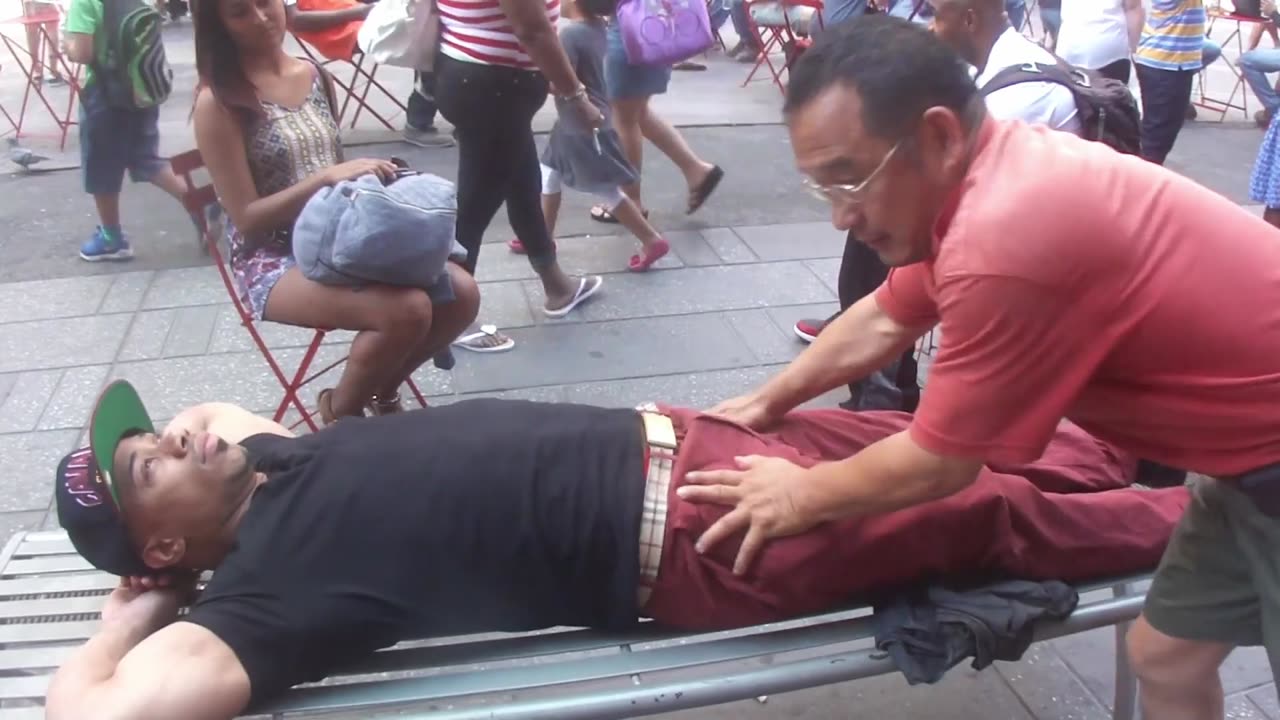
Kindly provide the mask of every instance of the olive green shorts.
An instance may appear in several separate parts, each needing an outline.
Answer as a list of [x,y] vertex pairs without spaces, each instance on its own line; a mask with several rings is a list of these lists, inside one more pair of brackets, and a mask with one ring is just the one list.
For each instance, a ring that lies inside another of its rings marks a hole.
[[1191,483],[1192,500],[1176,528],[1147,595],[1144,614],[1151,626],[1169,636],[1189,640],[1219,642],[1237,646],[1265,646],[1274,671],[1280,664],[1280,520],[1261,513],[1249,498],[1224,482],[1199,477]]

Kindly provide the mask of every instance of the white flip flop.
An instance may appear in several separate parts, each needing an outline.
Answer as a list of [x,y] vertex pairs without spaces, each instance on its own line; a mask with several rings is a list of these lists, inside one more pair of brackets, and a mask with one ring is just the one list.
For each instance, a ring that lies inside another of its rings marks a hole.
[[468,350],[480,353],[489,353],[509,351],[515,347],[515,340],[509,337],[505,337],[505,342],[495,345],[472,345],[472,341],[486,337],[495,337],[499,334],[496,325],[490,324],[483,324],[479,331],[462,336],[456,339],[452,344]]
[[544,306],[543,310],[546,315],[553,318],[561,318],[567,315],[581,303],[594,295],[603,285],[603,280],[601,276],[592,276],[588,277],[583,277],[580,281],[579,287],[570,303],[561,308],[554,310],[549,309]]

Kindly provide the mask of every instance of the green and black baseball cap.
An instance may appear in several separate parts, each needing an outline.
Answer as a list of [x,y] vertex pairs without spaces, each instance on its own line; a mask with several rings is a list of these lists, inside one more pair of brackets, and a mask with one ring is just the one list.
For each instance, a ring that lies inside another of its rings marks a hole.
[[118,380],[108,385],[99,397],[92,412],[89,431],[90,446],[74,451],[63,458],[57,471],[55,493],[59,521],[79,553],[98,569],[120,576],[154,575],[156,571],[145,564],[130,537],[123,515],[117,480],[113,475],[113,461],[119,444],[126,436],[155,432],[154,425],[134,387],[126,381]]

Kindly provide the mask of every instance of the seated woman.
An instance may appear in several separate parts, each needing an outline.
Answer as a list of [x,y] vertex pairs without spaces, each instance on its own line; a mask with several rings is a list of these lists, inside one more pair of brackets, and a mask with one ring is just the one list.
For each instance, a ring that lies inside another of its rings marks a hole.
[[399,411],[399,386],[430,357],[444,350],[476,318],[480,295],[472,275],[452,263],[447,267],[456,299],[434,307],[426,291],[385,285],[344,288],[322,285],[307,279],[295,265],[289,233],[303,205],[321,188],[372,173],[388,179],[396,168],[387,160],[364,158],[344,162],[333,100],[332,80],[314,64],[287,55],[282,45],[287,21],[282,0],[224,0],[196,5],[196,54],[200,83],[194,109],[195,137],[227,216],[231,266],[244,301],[256,318],[307,327],[344,329],[358,331],[337,387],[320,391],[320,414],[327,425],[342,416],[363,415],[367,405],[375,415]]

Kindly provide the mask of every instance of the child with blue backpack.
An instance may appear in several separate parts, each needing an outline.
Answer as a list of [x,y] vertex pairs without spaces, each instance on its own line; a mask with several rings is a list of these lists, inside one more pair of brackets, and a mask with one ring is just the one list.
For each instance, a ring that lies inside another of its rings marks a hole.
[[[670,244],[648,221],[646,215],[620,188],[638,180],[638,174],[624,154],[617,133],[610,124],[610,114],[604,79],[604,58],[607,44],[605,18],[615,12],[617,0],[565,0],[561,7],[570,21],[559,32],[561,44],[590,101],[605,115],[605,126],[597,130],[583,126],[567,108],[568,101],[556,98],[558,117],[541,158],[543,177],[542,207],[549,234],[553,237],[560,207],[562,186],[601,197],[610,213],[641,242],[641,252],[631,257],[628,270],[644,272],[670,251]],[[514,239],[508,245],[514,252],[524,252],[520,239]]]
[[93,196],[100,222],[92,237],[81,246],[80,257],[89,262],[132,259],[132,250],[122,230],[119,201],[126,170],[134,182],[149,182],[180,201],[186,187],[158,153],[158,106],[167,98],[172,85],[172,73],[164,57],[160,31],[163,19],[146,0],[71,0],[65,22],[65,57],[88,67],[80,93],[79,133],[82,173],[86,192]]

